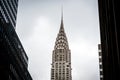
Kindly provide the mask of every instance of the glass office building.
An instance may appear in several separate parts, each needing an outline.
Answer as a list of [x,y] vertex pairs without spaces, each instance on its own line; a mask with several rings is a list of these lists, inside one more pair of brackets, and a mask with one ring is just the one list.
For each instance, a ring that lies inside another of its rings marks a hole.
[[28,69],[28,58],[20,41],[16,33],[15,28],[16,22],[17,10],[18,4],[18,0],[0,0],[0,80],[32,80],[32,79],[29,73],[27,67]]

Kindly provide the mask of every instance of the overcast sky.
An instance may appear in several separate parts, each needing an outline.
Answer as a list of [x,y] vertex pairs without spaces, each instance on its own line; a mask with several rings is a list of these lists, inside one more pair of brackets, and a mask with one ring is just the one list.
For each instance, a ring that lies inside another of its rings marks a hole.
[[68,39],[69,47],[71,49],[72,69],[72,80],[99,80],[99,75],[98,54],[98,45],[100,42],[99,26],[98,11],[98,7],[97,0],[19,0],[19,5],[18,10],[17,21],[16,30],[18,35],[27,54],[29,58],[29,60],[28,64],[29,64],[28,68],[33,80],[50,80],[50,74],[52,59],[52,52],[54,48],[56,38],[59,31],[61,18],[61,5],[63,5],[64,26],[66,34]]

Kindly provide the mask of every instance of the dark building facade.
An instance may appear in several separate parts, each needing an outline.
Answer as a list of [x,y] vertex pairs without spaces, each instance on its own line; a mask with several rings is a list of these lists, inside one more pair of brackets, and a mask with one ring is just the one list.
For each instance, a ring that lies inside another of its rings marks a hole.
[[120,27],[119,29],[120,25],[120,2],[117,0],[98,0],[99,10],[100,27],[101,40],[102,54],[103,69],[103,73],[104,79],[102,80],[120,80],[120,39],[119,41],[120,37],[119,33],[120,31]]
[[100,80],[103,80],[103,68],[102,59],[102,55],[101,44],[98,44],[98,49],[99,61],[99,66],[100,76]]
[[27,68],[28,66],[28,58],[19,39],[16,33],[15,28],[16,22],[17,8],[18,4],[18,0],[0,0],[0,80],[32,80],[31,76],[30,75]]

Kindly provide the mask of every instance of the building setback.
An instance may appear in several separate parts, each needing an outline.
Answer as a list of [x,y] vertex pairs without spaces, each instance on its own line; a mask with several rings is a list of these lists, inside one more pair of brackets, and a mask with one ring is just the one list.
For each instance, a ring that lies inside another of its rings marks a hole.
[[32,79],[29,73],[27,67],[28,69],[28,58],[20,41],[16,33],[15,28],[16,22],[17,10],[18,4],[18,0],[0,0],[0,80],[32,80]]
[[61,22],[60,29],[58,34],[56,40],[54,48],[52,55],[52,63],[51,66],[52,64],[51,73],[51,80],[72,80],[71,71],[71,52],[69,48],[67,39],[64,29],[63,18],[62,16]]
[[120,28],[120,2],[117,0],[98,0],[99,10],[100,27],[101,40],[102,56],[103,69],[103,73],[104,79],[102,80],[120,80],[120,36],[119,34],[120,30],[119,26]]

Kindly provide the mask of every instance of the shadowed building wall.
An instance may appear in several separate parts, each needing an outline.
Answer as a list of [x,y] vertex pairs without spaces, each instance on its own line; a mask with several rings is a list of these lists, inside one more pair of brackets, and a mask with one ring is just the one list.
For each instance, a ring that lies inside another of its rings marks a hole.
[[103,72],[104,80],[120,80],[120,36],[119,34],[120,30],[119,26],[120,28],[120,2],[117,0],[98,0],[99,7],[99,11],[100,27],[101,40],[102,54],[103,52],[102,56],[103,68]]

